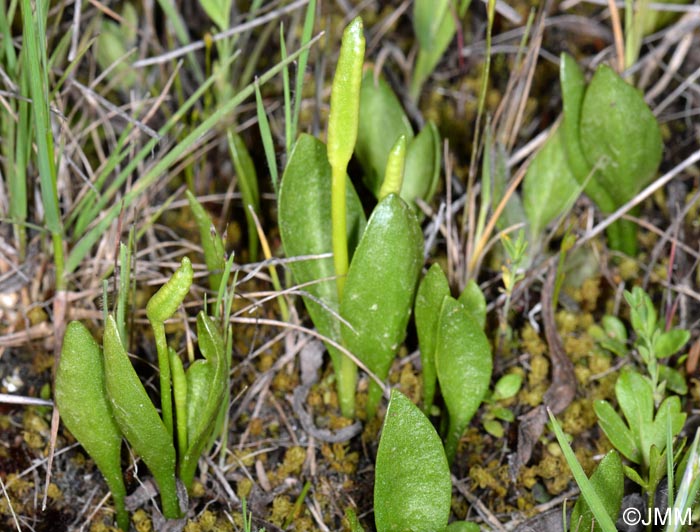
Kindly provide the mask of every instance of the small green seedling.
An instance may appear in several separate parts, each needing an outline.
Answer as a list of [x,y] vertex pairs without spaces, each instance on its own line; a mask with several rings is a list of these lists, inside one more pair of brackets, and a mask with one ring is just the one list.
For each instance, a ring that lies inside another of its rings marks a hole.
[[[56,404],[67,427],[95,461],[106,479],[114,497],[119,528],[128,529],[128,516],[123,503],[125,493],[120,468],[120,452],[122,435],[147,465],[160,489],[164,517],[173,519],[181,517],[181,510],[177,490],[178,476],[187,489],[191,487],[197,462],[214,432],[219,415],[226,402],[229,361],[222,336],[212,319],[200,312],[197,318],[197,337],[204,359],[193,361],[185,372],[180,358],[167,343],[163,323],[174,314],[182,302],[192,281],[192,267],[189,259],[184,258],[180,267],[171,278],[148,302],[147,314],[155,334],[160,373],[162,417],[158,414],[130,361],[114,317],[108,316],[104,333],[102,353],[87,328],[78,322],[71,322],[67,328],[55,384]],[[177,436],[178,453],[174,443],[174,428]]]
[[648,294],[641,287],[634,287],[632,292],[625,291],[624,296],[630,307],[630,318],[636,337],[634,345],[649,373],[649,381],[654,391],[655,404],[658,405],[665,394],[665,388],[682,395],[688,392],[684,377],[675,369],[665,364],[659,364],[659,361],[670,357],[678,352],[690,340],[690,332],[683,329],[673,329],[666,331],[658,320],[656,310]]
[[506,407],[498,405],[498,402],[513,398],[520,390],[522,383],[522,377],[520,374],[512,373],[503,376],[497,381],[493,391],[484,398],[486,409],[483,416],[482,421],[485,430],[495,437],[500,438],[504,437],[504,429],[501,422],[510,423],[514,421],[515,417],[513,411]]
[[[658,124],[641,93],[627,83],[607,65],[600,65],[586,88],[581,70],[570,56],[563,54],[561,58],[560,77],[562,88],[564,115],[563,129],[564,145],[570,169],[576,180],[583,185],[585,191],[604,213],[611,213],[634,197],[655,175],[661,161],[663,145]],[[636,230],[632,222],[620,221],[612,225],[608,232],[611,247],[633,256],[636,248]]]
[[[605,214],[610,214],[632,199],[655,175],[661,161],[663,145],[658,124],[640,92],[626,82],[608,66],[600,65],[587,86],[581,70],[571,56],[562,53],[560,68],[560,79],[563,103],[563,121],[553,132],[533,159],[524,178],[523,189],[523,211],[528,224],[530,240],[539,247],[544,229],[554,220],[569,211],[581,191],[585,192]],[[623,220],[614,223],[607,230],[611,248],[633,256],[636,249],[636,229],[631,222]],[[520,199],[515,195],[509,203],[515,205]]]
[[[438,265],[433,265],[419,286],[415,307],[416,325],[424,370],[424,412],[430,412],[437,380],[449,415],[449,425],[445,440],[446,455],[451,463],[455,456],[459,440],[488,391],[493,365],[491,347],[483,331],[485,315],[485,301],[476,292],[478,286],[468,286],[459,301],[451,297],[446,277]],[[468,307],[461,302],[472,302],[473,306]]]
[[363,181],[379,200],[382,196],[380,190],[384,185],[384,177],[389,155],[397,140],[404,135],[406,139],[405,170],[399,196],[410,205],[414,206],[417,198],[429,202],[435,193],[439,180],[441,162],[440,139],[436,126],[431,121],[416,136],[397,97],[382,77],[375,78],[374,72],[368,69],[363,75],[360,94],[359,125],[355,154],[364,172]]
[[[327,145],[308,135],[301,135],[294,145],[280,185],[279,208],[279,225],[283,246],[288,257],[319,255],[333,252],[333,260],[325,258],[291,262],[290,268],[297,283],[303,286],[308,311],[319,332],[336,344],[344,345],[381,380],[386,378],[393,359],[405,335],[416,285],[422,263],[422,234],[414,212],[398,194],[401,189],[405,164],[406,143],[399,138],[387,160],[382,196],[367,223],[357,194],[346,174],[347,165],[354,151],[359,120],[359,99],[364,51],[362,20],[357,17],[345,30],[332,89]],[[344,416],[354,417],[357,366],[330,342],[328,348],[335,370],[340,405]],[[371,417],[376,410],[382,390],[373,381],[370,385],[367,413]]]
[[617,381],[615,388],[616,397],[626,421],[617,413],[609,402],[602,400],[595,402],[594,408],[601,427],[610,441],[620,453],[632,462],[640,466],[641,475],[630,468],[625,469],[626,474],[652,495],[655,491],[656,487],[665,474],[666,452],[673,452],[667,448],[669,426],[672,439],[676,437],[682,429],[686,416],[681,410],[680,400],[678,396],[666,397],[657,409],[654,404],[653,391],[650,381],[631,369],[622,372]]
[[[635,337],[633,345],[649,374],[645,377],[654,389],[654,401],[657,406],[665,396],[667,389],[679,395],[687,394],[688,388],[683,375],[675,368],[665,363],[659,363],[679,352],[690,339],[689,331],[677,328],[666,331],[648,294],[639,287],[634,287],[631,292],[625,290],[624,297],[630,307],[630,317]],[[603,318],[600,326],[592,326],[589,331],[600,347],[621,357],[628,356],[629,350],[627,343],[628,337],[625,326],[619,318],[607,315]]]

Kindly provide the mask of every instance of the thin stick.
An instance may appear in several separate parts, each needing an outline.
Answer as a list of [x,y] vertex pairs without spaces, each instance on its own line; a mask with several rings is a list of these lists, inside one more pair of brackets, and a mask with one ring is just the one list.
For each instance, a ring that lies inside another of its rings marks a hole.
[[577,242],[575,247],[579,247],[603,232],[608,227],[616,221],[621,218],[629,211],[649,197],[664,186],[684,170],[700,160],[700,150],[698,150],[648,186],[633,198],[585,234]]
[[614,0],[608,0],[608,4],[610,12],[612,29],[613,31],[615,48],[617,57],[617,62],[616,69],[619,74],[625,70],[625,53],[622,29],[619,12]]
[[[306,5],[309,0],[299,0],[289,5],[248,22],[233,27],[223,32],[215,34],[211,37],[211,41],[216,42],[247,31],[265,24],[278,18],[282,15],[293,11]],[[132,68],[139,68],[156,64],[161,64],[182,56],[205,47],[205,40],[199,40],[177,49],[158,56],[152,57],[137,61],[132,64]]]
[[13,507],[12,502],[8,494],[4,482],[0,476],[0,486],[2,489],[2,491],[7,500],[9,509],[13,518],[15,525],[18,531],[21,532],[21,528],[16,514]]
[[38,398],[23,396],[19,396],[11,394],[0,393],[0,403],[5,404],[31,405],[40,406],[53,406],[53,402],[51,400],[47,400]]

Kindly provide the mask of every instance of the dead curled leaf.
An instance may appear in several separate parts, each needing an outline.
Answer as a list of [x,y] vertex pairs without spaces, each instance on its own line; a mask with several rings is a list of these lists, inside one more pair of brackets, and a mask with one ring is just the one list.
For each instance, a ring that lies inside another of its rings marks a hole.
[[520,468],[530,460],[534,446],[542,434],[547,418],[547,408],[556,415],[564,411],[572,401],[576,392],[576,381],[573,364],[565,352],[561,338],[557,332],[554,316],[554,310],[556,302],[553,301],[555,281],[557,272],[556,268],[551,268],[548,273],[541,293],[542,315],[551,365],[551,383],[544,396],[542,405],[519,417],[517,452],[511,457],[510,464],[511,474],[516,475]]

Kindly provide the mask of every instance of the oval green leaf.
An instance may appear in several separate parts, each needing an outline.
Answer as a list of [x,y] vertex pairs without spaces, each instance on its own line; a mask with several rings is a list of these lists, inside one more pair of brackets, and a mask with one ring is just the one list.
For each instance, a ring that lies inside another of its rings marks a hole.
[[616,411],[607,401],[599,400],[594,403],[594,409],[600,426],[614,447],[624,455],[628,460],[639,464],[641,461],[641,455],[634,438],[630,430]]
[[[580,131],[581,147],[590,167],[599,166],[592,179],[609,194],[613,204],[609,207],[594,199],[604,212],[610,212],[630,200],[655,176],[661,161],[663,145],[658,124],[640,92],[628,84],[609,67],[601,64],[594,75],[584,97],[581,113]],[[631,222],[622,220],[615,223],[608,231],[610,246],[632,256],[636,254],[636,228]]]
[[428,414],[432,405],[435,392],[437,377],[435,362],[435,350],[437,342],[439,316],[444,298],[450,295],[449,283],[440,265],[434,263],[421,281],[417,291],[414,308],[416,328],[419,342],[421,360],[422,364],[423,392],[424,401],[423,410]]
[[[422,232],[413,212],[397,194],[390,194],[375,207],[354,256],[348,272],[343,299],[340,306],[340,314],[353,328],[341,324],[341,334],[345,345],[380,379],[385,379],[398,348],[405,336],[418,278],[422,264],[423,242]],[[369,417],[373,415],[381,395],[381,389],[371,381],[367,409]]]
[[[327,157],[325,144],[308,134],[302,134],[296,142],[282,178],[279,201],[279,228],[285,255],[289,258],[312,255],[332,253],[331,220],[331,170]],[[339,304],[335,280],[335,268],[331,257],[290,262],[289,267],[297,284],[306,285],[301,289],[310,296],[304,298],[304,302],[314,324],[319,333],[335,341],[340,341],[339,321],[333,313],[338,313]],[[351,254],[364,230],[366,222],[362,206],[353,186],[348,179],[346,192],[348,246]],[[339,367],[341,354],[335,349],[327,346],[337,372]]]
[[482,329],[470,313],[458,301],[451,297],[446,297],[443,302],[438,325],[438,337],[436,349],[436,366],[438,379],[443,397],[449,413],[449,426],[445,447],[448,460],[452,462],[456,453],[458,441],[486,395],[490,382],[493,364],[491,346]]
[[202,408],[197,414],[197,419],[192,430],[192,435],[189,439],[189,446],[179,465],[180,478],[187,489],[191,488],[197,463],[214,429],[220,410],[226,407],[225,400],[228,382],[229,358],[225,350],[223,338],[214,321],[201,310],[197,317],[197,333],[200,350],[211,367],[206,399]]
[[117,424],[132,448],[143,460],[154,476],[160,490],[164,516],[174,519],[180,517],[180,511],[176,487],[175,468],[175,449],[170,435],[157,412],[136,373],[121,342],[114,318],[110,315],[107,321],[103,340],[106,390],[112,406],[112,411]]
[[381,76],[375,79],[373,70],[369,69],[363,75],[360,93],[359,124],[357,142],[355,148],[355,154],[364,172],[363,180],[372,193],[377,197],[384,178],[384,174],[389,154],[396,141],[401,135],[405,135],[409,146],[414,136],[412,127],[398,99],[391,88]]
[[104,366],[101,350],[89,331],[82,323],[73,320],[68,326],[64,335],[61,357],[55,379],[55,399],[61,418],[66,426],[95,462],[102,473],[112,493],[116,508],[119,527],[124,530],[128,530],[129,520],[124,503],[126,492],[121,470],[121,459],[120,455],[122,435],[112,414],[105,387]]
[[661,161],[663,145],[658,124],[639,91],[627,83],[608,66],[601,65],[596,71],[586,91],[581,110],[580,135],[582,150],[590,166],[603,164],[594,177],[609,193],[614,200],[616,208],[629,200],[654,177]]
[[404,531],[423,532],[432,532],[443,529],[447,524],[451,505],[451,480],[449,467],[440,440],[431,423],[409,399],[396,390],[392,390],[377,454],[374,494],[374,505],[375,521],[378,532]]

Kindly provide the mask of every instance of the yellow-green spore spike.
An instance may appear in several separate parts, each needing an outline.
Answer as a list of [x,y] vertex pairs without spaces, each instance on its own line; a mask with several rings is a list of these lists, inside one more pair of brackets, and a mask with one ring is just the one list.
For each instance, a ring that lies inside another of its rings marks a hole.
[[153,295],[147,304],[146,312],[154,333],[158,357],[162,419],[169,433],[173,435],[173,421],[170,364],[164,322],[173,315],[188,293],[193,279],[193,269],[189,257],[183,257],[180,267],[176,270],[168,281]]
[[191,262],[188,257],[183,257],[180,267],[174,272],[172,276],[151,298],[147,304],[146,311],[149,321],[154,322],[164,322],[172,316],[183,301],[189,291],[193,278],[193,270]]
[[399,136],[391,150],[387,161],[384,180],[380,189],[378,199],[380,202],[383,198],[392,193],[399,194],[401,190],[403,181],[406,153],[407,140],[405,134]]
[[341,298],[348,267],[348,255],[346,229],[345,178],[347,167],[355,147],[359,122],[359,112],[360,90],[365,48],[362,19],[358,16],[344,30],[339,58],[332,86],[327,141],[328,160],[332,169],[332,191],[331,195],[333,250],[338,292]]

